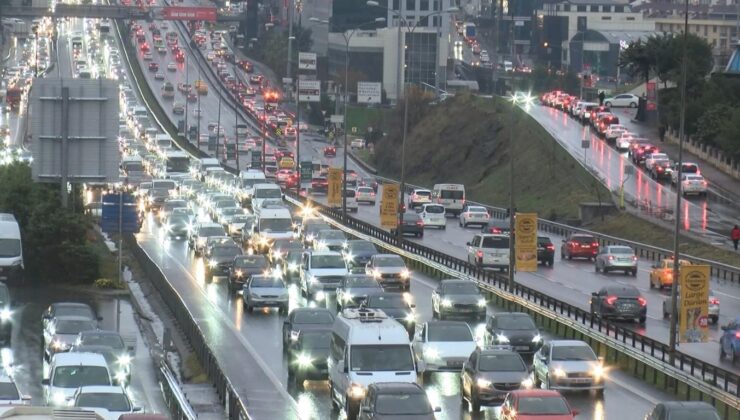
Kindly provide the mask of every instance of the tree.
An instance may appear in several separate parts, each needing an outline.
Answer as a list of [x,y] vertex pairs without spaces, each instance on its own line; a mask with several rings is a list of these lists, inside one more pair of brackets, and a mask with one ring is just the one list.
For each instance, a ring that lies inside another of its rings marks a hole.
[[[261,47],[257,48],[257,58],[273,70],[281,78],[286,76],[288,49],[288,31],[269,30],[259,39],[258,43]],[[293,33],[297,41],[292,44],[292,74],[296,74],[298,66],[298,51],[310,51],[312,44],[312,31],[306,28],[294,26]]]
[[740,108],[736,107],[731,110],[731,114],[722,122],[715,139],[715,144],[723,150],[731,159],[740,160]]
[[651,71],[655,65],[656,57],[650,49],[647,43],[642,41],[642,39],[638,39],[637,41],[630,43],[628,47],[621,52],[619,59],[619,67],[625,69],[630,76],[635,77],[641,77],[646,83],[649,82]]
[[[703,84],[704,80],[713,68],[713,59],[711,47],[705,40],[694,34],[689,33],[686,39],[687,43],[687,85],[689,89],[698,87]],[[666,74],[667,79],[680,87],[681,79],[682,63],[684,40],[683,34],[671,38],[670,42],[667,49],[668,53],[674,59],[669,62],[673,66],[668,66]],[[666,55],[665,54],[656,52],[660,56]]]

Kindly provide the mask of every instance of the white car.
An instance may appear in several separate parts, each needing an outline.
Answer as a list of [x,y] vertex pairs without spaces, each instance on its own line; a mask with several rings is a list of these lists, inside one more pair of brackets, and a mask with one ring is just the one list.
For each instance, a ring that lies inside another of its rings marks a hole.
[[164,73],[160,72],[156,72],[154,76],[155,80],[164,80],[165,78],[165,77]]
[[144,61],[151,61],[153,58],[152,54],[149,52],[147,52],[143,54],[143,57]]
[[646,170],[651,171],[653,167],[658,161],[669,160],[669,158],[667,154],[663,153],[652,153],[646,157],[645,162],[645,166]]
[[682,183],[681,187],[683,195],[688,195],[692,194],[701,195],[706,195],[708,183],[707,182],[702,175],[692,174],[686,174],[682,176]]
[[604,105],[608,107],[627,107],[636,108],[639,102],[639,96],[632,94],[629,93],[617,95],[613,97],[609,97],[604,99]]
[[425,227],[436,227],[442,229],[446,229],[446,221],[445,210],[444,206],[437,204],[423,204],[421,208],[417,208],[417,212],[421,217],[423,221]]
[[624,132],[628,130],[623,125],[617,124],[610,124],[605,131],[604,136],[607,141],[613,141],[617,139]]
[[73,406],[88,409],[94,411],[99,415],[106,420],[116,420],[125,414],[141,411],[141,407],[134,407],[124,389],[120,386],[82,386],[76,390],[73,399]]
[[408,203],[408,207],[412,209],[423,204],[427,203],[431,203],[432,199],[432,191],[425,189],[414,189],[412,193],[409,196]]
[[173,72],[177,70],[177,66],[176,63],[172,62],[170,62],[167,66],[167,70],[171,72]]
[[370,204],[374,206],[376,203],[376,194],[373,188],[369,187],[361,186],[356,189],[356,203],[366,203]]
[[460,213],[459,220],[459,226],[464,227],[473,224],[478,224],[484,226],[489,222],[490,216],[486,208],[482,206],[466,206],[464,210]]
[[615,141],[615,146],[618,151],[627,151],[630,147],[633,137],[634,139],[634,134],[630,132],[625,130],[619,136]]
[[453,372],[460,372],[462,365],[470,356],[477,346],[471,328],[463,321],[431,321],[425,323],[415,336],[412,345],[418,368],[425,382],[429,379],[432,373],[444,371]]

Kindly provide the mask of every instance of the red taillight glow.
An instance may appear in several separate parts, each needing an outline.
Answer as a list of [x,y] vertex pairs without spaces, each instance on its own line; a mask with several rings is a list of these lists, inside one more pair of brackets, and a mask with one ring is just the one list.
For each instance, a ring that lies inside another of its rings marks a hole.
[[638,301],[640,305],[641,306],[645,306],[647,305],[647,301],[642,297],[638,297]]
[[735,333],[735,337],[739,339],[740,339],[740,331],[736,331]]
[[598,247],[599,245],[599,243],[598,242],[594,242],[590,245],[593,247]]
[[555,248],[556,247],[552,244],[549,244],[545,247],[549,250],[554,250]]
[[639,260],[638,259],[638,257],[636,256],[632,256],[632,260],[635,261]]
[[611,305],[615,305],[614,304],[618,298],[616,297],[618,296],[608,296],[606,300],[607,304]]
[[613,255],[609,255],[608,258],[610,260],[614,260],[614,256]]
[[710,298],[710,304],[714,305],[718,305],[720,304],[720,300],[716,298],[712,298],[711,300]]
[[423,228],[423,224],[424,225],[422,221],[417,221],[416,224],[418,226],[422,226]]
[[484,253],[480,250],[479,249],[476,253],[476,255],[478,258],[482,258],[483,254]]

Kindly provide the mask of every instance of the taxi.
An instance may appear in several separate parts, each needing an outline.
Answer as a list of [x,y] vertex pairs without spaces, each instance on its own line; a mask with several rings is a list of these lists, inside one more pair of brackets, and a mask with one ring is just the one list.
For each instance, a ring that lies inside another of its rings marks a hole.
[[287,157],[282,157],[279,162],[279,168],[282,169],[293,169],[295,165],[295,161],[290,157],[285,156]]
[[[649,286],[651,289],[656,288],[661,289],[671,287],[673,282],[673,258],[667,258],[653,264],[651,268],[649,276]],[[679,260],[679,267],[684,266],[691,265],[691,262],[687,260]]]

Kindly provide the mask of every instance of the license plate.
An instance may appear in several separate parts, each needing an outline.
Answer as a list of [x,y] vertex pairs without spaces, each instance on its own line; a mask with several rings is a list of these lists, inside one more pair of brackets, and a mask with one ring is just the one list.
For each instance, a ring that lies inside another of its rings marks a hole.
[[581,245],[581,248],[590,248],[590,245]]
[[463,362],[461,361],[448,361],[447,363],[447,367],[457,368],[461,368],[463,364]]
[[514,350],[529,350],[529,346],[514,346]]
[[632,305],[624,304],[626,305],[621,305],[618,307],[620,311],[628,311],[632,309]]
[[588,378],[577,378],[575,379],[571,379],[572,382],[577,383],[589,383],[591,380]]

